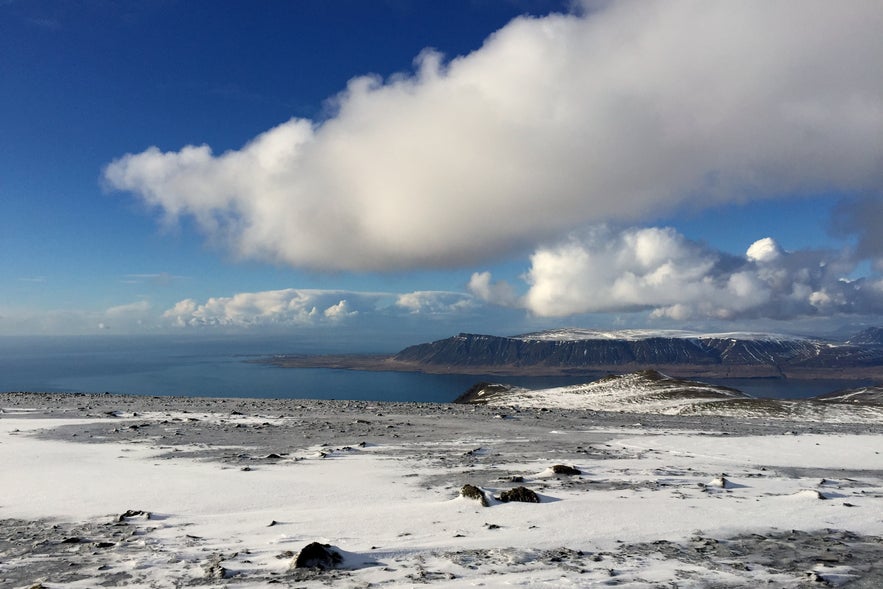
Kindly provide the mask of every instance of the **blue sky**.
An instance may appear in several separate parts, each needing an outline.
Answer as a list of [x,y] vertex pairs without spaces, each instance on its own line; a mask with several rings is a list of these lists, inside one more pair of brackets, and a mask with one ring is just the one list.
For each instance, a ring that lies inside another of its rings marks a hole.
[[459,331],[511,333],[561,325],[822,331],[883,322],[883,248],[876,230],[882,220],[883,76],[868,73],[880,63],[882,11],[876,2],[745,2],[735,9],[723,2],[555,2],[538,0],[229,2],[5,0],[0,9],[0,334],[312,331],[395,341],[441,337]]

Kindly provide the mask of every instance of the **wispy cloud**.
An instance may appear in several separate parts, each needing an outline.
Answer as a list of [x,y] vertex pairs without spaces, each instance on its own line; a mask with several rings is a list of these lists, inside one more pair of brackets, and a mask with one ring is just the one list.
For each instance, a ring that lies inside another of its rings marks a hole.
[[30,335],[41,334],[86,334],[99,332],[122,333],[141,333],[152,332],[162,328],[154,307],[148,300],[140,300],[129,303],[112,306],[103,310],[64,309],[41,310],[23,309],[0,309],[0,334]]
[[165,272],[159,273],[133,274],[125,275],[121,282],[129,284],[135,284],[146,283],[154,285],[165,286],[171,284],[176,281],[189,278],[188,277],[176,275]]

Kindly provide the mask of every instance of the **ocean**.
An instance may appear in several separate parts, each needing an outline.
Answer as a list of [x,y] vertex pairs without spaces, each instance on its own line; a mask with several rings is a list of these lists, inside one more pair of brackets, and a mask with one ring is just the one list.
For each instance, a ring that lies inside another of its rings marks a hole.
[[[542,388],[587,382],[587,377],[513,377],[466,375],[435,375],[405,372],[379,372],[332,369],[282,368],[253,361],[276,354],[364,352],[288,337],[185,337],[157,336],[133,338],[122,336],[9,337],[0,337],[0,391],[122,393],[135,395],[328,399],[449,403],[477,382],[489,381],[534,388]],[[753,396],[779,398],[802,398],[873,383],[867,381],[816,380],[812,381],[787,381],[775,379],[717,379],[714,383],[734,387]]]

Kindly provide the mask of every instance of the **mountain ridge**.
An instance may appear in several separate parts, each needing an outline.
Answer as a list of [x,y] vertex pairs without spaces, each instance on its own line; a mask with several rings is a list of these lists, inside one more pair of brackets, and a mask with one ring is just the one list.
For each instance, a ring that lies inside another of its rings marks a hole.
[[407,347],[390,358],[392,364],[419,366],[426,370],[443,368],[451,372],[461,371],[470,372],[478,368],[492,372],[503,369],[555,373],[568,373],[658,369],[677,372],[681,375],[695,375],[799,378],[800,374],[859,372],[863,378],[870,373],[883,375],[883,344],[876,344],[876,332],[864,331],[856,341],[837,342],[803,337],[768,334],[671,332],[630,330],[609,332],[590,330],[551,330],[513,336],[500,336],[464,333],[437,341]]
[[259,361],[283,367],[333,368],[358,370],[513,376],[583,376],[597,378],[609,374],[653,369],[682,378],[776,378],[799,379],[883,380],[883,328],[870,328],[844,341],[788,335],[738,332],[706,333],[683,331],[635,330],[606,331],[582,329],[557,329],[512,336],[463,333],[436,341],[409,346],[392,355],[339,354],[335,355],[277,355]]

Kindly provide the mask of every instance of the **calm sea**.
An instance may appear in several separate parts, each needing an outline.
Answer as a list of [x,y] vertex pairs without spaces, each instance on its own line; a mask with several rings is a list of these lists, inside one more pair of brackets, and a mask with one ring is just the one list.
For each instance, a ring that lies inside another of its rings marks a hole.
[[[221,337],[217,338],[148,337],[128,338],[122,336],[72,337],[0,337],[0,391],[84,392],[223,397],[299,398],[396,401],[449,402],[479,381],[486,380],[534,388],[540,388],[588,382],[586,377],[511,377],[464,375],[430,375],[417,373],[356,371],[328,369],[287,369],[251,362],[256,359],[280,353],[289,354],[342,352],[339,346],[324,347],[308,341],[294,342],[288,337],[266,338]],[[771,379],[727,379],[715,381],[756,396],[783,398],[800,398],[873,383],[835,380],[787,381]]]

